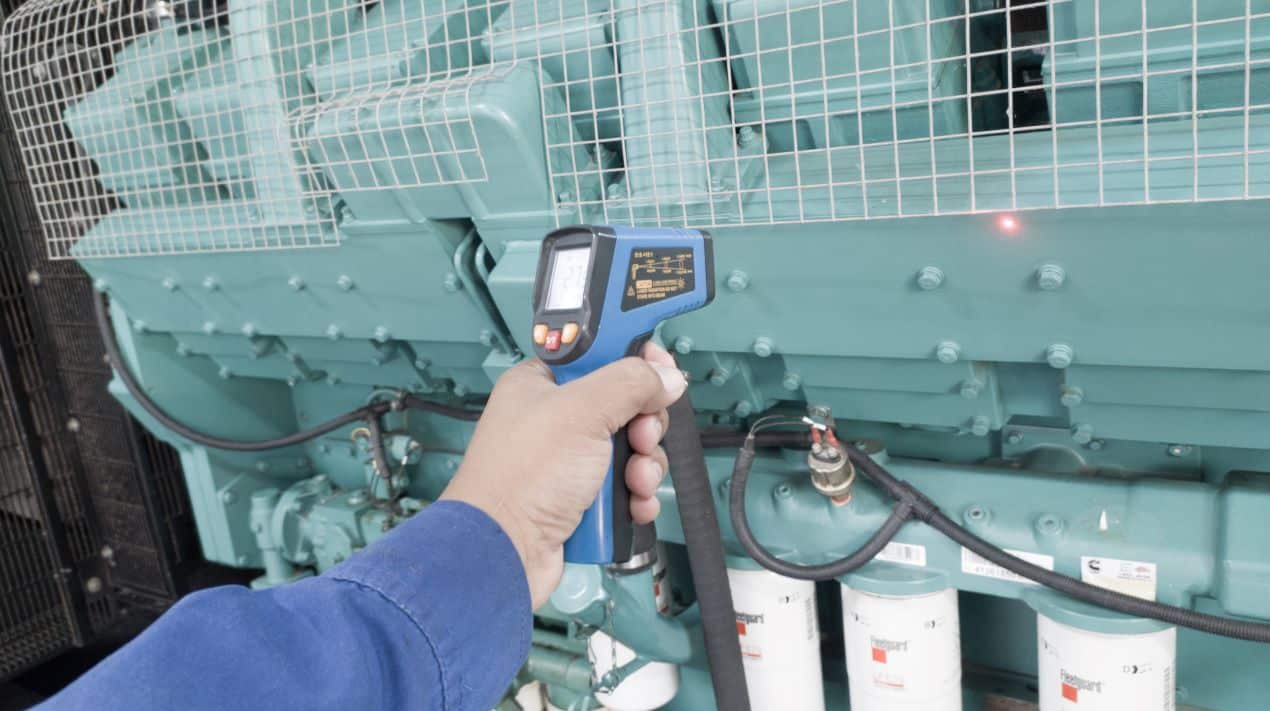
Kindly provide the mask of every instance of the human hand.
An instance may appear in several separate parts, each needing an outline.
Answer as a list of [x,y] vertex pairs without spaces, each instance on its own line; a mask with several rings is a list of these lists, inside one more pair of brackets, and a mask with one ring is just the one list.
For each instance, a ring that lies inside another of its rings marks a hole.
[[632,451],[623,476],[630,491],[630,514],[637,524],[654,521],[661,507],[654,495],[667,469],[667,456],[659,444],[669,422],[666,408],[683,394],[687,382],[666,350],[648,343],[639,358],[625,358],[560,387],[555,384],[551,371],[538,359],[529,360],[507,371],[496,384],[458,471],[441,498],[465,501],[490,515],[511,539],[524,565],[535,610],[545,602],[558,583],[563,570],[563,545],[599,492],[612,458],[612,437],[625,424]]

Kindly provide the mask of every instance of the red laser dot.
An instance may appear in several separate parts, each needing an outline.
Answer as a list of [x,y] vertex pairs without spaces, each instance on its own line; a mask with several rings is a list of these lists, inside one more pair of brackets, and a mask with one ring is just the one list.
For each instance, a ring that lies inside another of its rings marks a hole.
[[997,217],[996,222],[999,229],[1003,232],[1009,234],[1015,233],[1019,228],[1019,221],[1016,216],[1009,214],[1002,214]]

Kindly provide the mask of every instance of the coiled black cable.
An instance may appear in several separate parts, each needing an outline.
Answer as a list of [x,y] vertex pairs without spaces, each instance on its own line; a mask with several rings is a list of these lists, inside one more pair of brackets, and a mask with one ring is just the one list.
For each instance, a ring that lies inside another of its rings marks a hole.
[[[790,441],[789,432],[774,432],[775,437],[766,437],[767,433],[748,437],[738,453],[733,475],[730,514],[742,546],[762,566],[779,574],[814,580],[825,580],[839,577],[838,568],[864,565],[858,558],[870,547],[882,548],[874,542],[887,534],[897,516],[923,521],[953,541],[998,566],[1077,600],[1131,616],[1142,617],[1225,637],[1270,644],[1270,624],[1212,615],[1139,598],[1095,586],[1059,573],[1034,565],[1012,555],[976,535],[951,519],[911,484],[897,478],[853,444],[844,447],[854,466],[898,502],[891,516],[865,546],[843,559],[822,566],[800,566],[776,558],[776,566],[769,565],[774,557],[754,540],[746,520],[743,489],[757,446],[784,446]],[[813,570],[828,573],[820,577],[807,577]]]
[[341,415],[313,427],[280,437],[266,440],[248,441],[219,437],[194,429],[166,413],[145,391],[123,359],[110,319],[105,294],[99,294],[95,301],[96,322],[110,363],[126,389],[142,408],[164,426],[178,435],[200,445],[231,451],[256,452],[271,450],[300,444],[359,421],[367,421],[403,406],[408,408],[426,411],[461,420],[472,421],[479,419],[480,411],[432,402],[407,393],[397,400],[374,402]]

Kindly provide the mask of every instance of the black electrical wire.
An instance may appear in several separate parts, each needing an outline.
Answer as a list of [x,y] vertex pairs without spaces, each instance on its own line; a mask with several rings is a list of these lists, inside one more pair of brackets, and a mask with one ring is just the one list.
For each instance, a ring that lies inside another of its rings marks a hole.
[[1142,599],[1099,587],[1029,563],[1010,554],[976,535],[951,519],[911,484],[897,478],[857,447],[850,445],[844,447],[854,467],[899,502],[890,517],[864,547],[846,558],[821,566],[799,566],[776,558],[777,568],[769,565],[773,556],[759,545],[750,534],[744,510],[744,486],[757,446],[782,446],[789,441],[788,433],[763,433],[750,437],[741,447],[734,470],[729,512],[744,548],[762,566],[781,574],[799,578],[794,574],[820,569],[833,573],[822,577],[804,579],[822,580],[840,577],[833,567],[851,562],[885,533],[897,515],[922,521],[960,545],[989,561],[1016,574],[1080,601],[1135,617],[1142,617],[1221,636],[1270,644],[1270,624],[1242,620],[1197,612],[1179,607]]
[[[198,444],[228,451],[257,452],[297,445],[359,421],[366,421],[398,408],[397,401],[384,401],[368,404],[310,428],[281,437],[265,440],[249,441],[217,437],[192,428],[166,413],[146,392],[124,361],[108,315],[108,308],[105,295],[100,293],[95,300],[95,312],[97,324],[110,363],[126,389],[142,408],[164,426],[178,435]],[[445,416],[468,421],[475,421],[481,416],[479,411],[432,402],[407,394],[399,399],[402,406],[431,412]]]

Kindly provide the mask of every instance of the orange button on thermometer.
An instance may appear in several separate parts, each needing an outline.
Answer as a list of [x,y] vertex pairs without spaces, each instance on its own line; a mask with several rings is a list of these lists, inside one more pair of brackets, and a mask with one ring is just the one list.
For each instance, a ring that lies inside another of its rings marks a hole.
[[571,344],[576,340],[579,333],[579,325],[575,322],[568,322],[563,327],[561,334],[561,340],[563,344]]
[[533,328],[532,335],[534,343],[538,345],[544,345],[546,341],[548,333],[548,326],[545,324],[536,324]]

